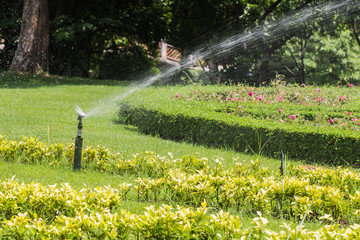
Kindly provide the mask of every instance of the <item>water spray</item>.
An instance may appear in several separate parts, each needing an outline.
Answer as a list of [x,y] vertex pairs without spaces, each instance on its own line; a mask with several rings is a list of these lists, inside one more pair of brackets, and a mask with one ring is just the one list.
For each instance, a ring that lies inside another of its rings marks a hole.
[[78,105],[77,107],[76,105],[75,111],[77,112],[78,116],[78,122],[79,120],[78,127],[77,136],[75,139],[74,161],[73,169],[76,170],[80,170],[81,168],[81,163],[82,145],[83,141],[82,134],[82,118],[86,117],[85,116],[85,114]]

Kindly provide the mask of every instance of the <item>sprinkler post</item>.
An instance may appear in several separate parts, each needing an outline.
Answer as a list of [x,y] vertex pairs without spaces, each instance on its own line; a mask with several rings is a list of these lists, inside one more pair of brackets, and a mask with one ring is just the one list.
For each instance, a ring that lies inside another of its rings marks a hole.
[[285,175],[284,174],[284,167],[285,157],[283,152],[281,148],[281,165],[279,169],[280,169],[281,176]]
[[81,163],[82,145],[83,141],[82,134],[82,118],[85,117],[85,114],[80,110],[81,111],[77,111],[78,115],[78,121],[79,119],[78,127],[77,136],[75,139],[75,143],[74,158],[74,162],[73,169],[76,170],[80,170],[81,168]]

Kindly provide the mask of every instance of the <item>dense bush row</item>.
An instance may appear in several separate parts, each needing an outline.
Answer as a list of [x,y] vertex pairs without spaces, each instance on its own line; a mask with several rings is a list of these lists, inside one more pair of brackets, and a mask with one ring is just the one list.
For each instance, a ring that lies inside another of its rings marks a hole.
[[[227,210],[232,208],[249,214],[259,211],[268,215],[281,216],[286,219],[301,220],[307,215],[307,219],[318,221],[325,216],[331,216],[332,220],[339,222],[349,222],[356,221],[356,215],[358,215],[360,210],[360,192],[355,189],[359,189],[359,182],[353,179],[349,181],[349,185],[344,184],[336,186],[332,183],[321,185],[312,184],[309,178],[305,178],[285,177],[281,179],[271,176],[266,177],[261,171],[246,176],[244,171],[224,171],[218,174],[209,174],[201,170],[195,174],[190,174],[175,170],[170,172],[167,176],[156,179],[138,179],[134,186],[141,199],[159,201],[173,201],[196,206],[204,199],[213,207]],[[326,176],[330,178],[336,174],[336,172]]]
[[[325,226],[316,231],[305,230],[302,224],[290,226],[285,224],[280,227],[285,230],[273,231],[266,228],[268,221],[259,211],[257,217],[253,219],[251,226],[245,229],[241,227],[241,221],[239,217],[232,216],[227,212],[222,211],[213,212],[207,205],[205,201],[197,209],[178,206],[174,210],[172,206],[164,205],[157,208],[153,206],[147,207],[145,213],[140,215],[132,214],[126,210],[113,211],[111,205],[119,206],[118,196],[115,201],[108,201],[119,194],[116,189],[96,189],[92,191],[87,189],[76,192],[67,185],[63,185],[60,189],[53,186],[45,187],[39,184],[20,184],[15,180],[0,181],[0,235],[1,239],[261,239],[357,239],[360,234],[360,227],[356,224],[343,228],[336,224]],[[15,209],[11,216],[5,217],[5,212],[10,208]],[[331,217],[325,216],[324,221],[331,221]],[[24,209],[22,205],[27,205]],[[46,206],[46,211],[42,208]]]
[[[341,104],[335,106],[330,110],[333,104],[329,99],[329,104],[321,103],[307,108],[300,102],[297,106],[292,103],[291,94],[287,97],[282,98],[283,103],[273,102],[274,96],[267,103],[254,97],[243,98],[242,102],[235,98],[236,94],[230,91],[210,94],[189,93],[188,89],[179,87],[172,88],[152,88],[131,97],[121,104],[119,115],[126,123],[136,125],[143,133],[158,135],[164,138],[178,140],[184,140],[204,145],[232,149],[239,151],[249,151],[266,154],[270,156],[279,156],[282,149],[289,157],[324,163],[337,164],[349,164],[358,166],[360,158],[360,136],[357,131],[359,121],[356,117],[358,109],[354,107],[354,103],[345,103],[345,99],[341,99]],[[280,109],[288,112],[290,116],[279,116]],[[351,113],[353,119],[347,119],[350,123],[341,122]],[[335,89],[332,94],[338,94]],[[235,106],[242,106],[241,110]],[[301,99],[307,99],[303,95]],[[353,128],[349,124],[354,123]],[[300,99],[294,92],[295,97]],[[250,91],[247,87],[245,91]],[[232,95],[232,99],[227,97]],[[344,116],[342,120],[339,116]],[[347,97],[348,101],[352,98]]]
[[115,209],[119,207],[121,202],[118,190],[109,188],[82,189],[78,192],[72,189],[68,184],[63,184],[60,189],[53,186],[46,187],[39,184],[20,184],[12,179],[0,183],[0,239],[23,239],[28,238],[45,239],[126,239],[130,235],[151,239],[155,238],[168,239],[175,237],[192,238],[213,238],[218,235],[229,239],[240,233],[240,221],[238,217],[234,217],[222,211],[211,215],[207,214],[206,203],[196,210],[179,207],[177,211],[173,212],[171,207],[164,205],[157,210],[152,206],[148,208],[145,214],[137,216],[123,210],[115,213]]
[[10,219],[15,215],[26,212],[33,218],[40,218],[48,222],[52,222],[57,216],[74,217],[80,213],[88,214],[92,212],[112,211],[119,207],[121,202],[121,194],[119,190],[109,188],[109,187],[91,189],[85,188],[79,192],[75,190],[68,184],[62,184],[60,188],[55,185],[45,187],[38,183],[24,184],[20,184],[13,179],[1,182],[0,187],[0,220]]

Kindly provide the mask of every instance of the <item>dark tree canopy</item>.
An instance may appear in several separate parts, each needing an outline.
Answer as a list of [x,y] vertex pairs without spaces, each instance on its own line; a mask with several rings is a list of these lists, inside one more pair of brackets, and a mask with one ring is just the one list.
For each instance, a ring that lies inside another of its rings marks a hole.
[[[219,76],[224,81],[242,82],[249,80],[257,84],[268,83],[278,74],[284,74],[287,80],[301,84],[317,78],[324,78],[327,72],[332,71],[325,78],[339,82],[357,80],[356,74],[347,74],[338,67],[344,62],[352,72],[356,72],[358,63],[354,55],[360,52],[359,21],[359,2],[355,0],[344,1],[306,0],[266,0],[260,1],[206,0],[193,1],[189,0],[84,0],[27,0],[21,1],[7,0],[0,11],[0,44],[4,43],[4,49],[0,51],[0,70],[8,70],[12,61],[12,70],[35,73],[40,72],[48,72],[52,74],[100,78],[105,79],[130,79],[145,70],[152,69],[157,72],[158,43],[164,40],[180,49],[184,61],[195,51],[201,53],[199,62],[202,67],[209,69],[207,73],[211,80]],[[340,48],[346,48],[346,54],[340,51],[333,51],[333,61],[325,56],[330,53],[327,47],[332,44]],[[219,43],[235,41],[241,38],[245,39],[227,49],[221,48]],[[333,41],[338,40],[345,35],[343,43]],[[318,63],[325,63],[326,67]]]

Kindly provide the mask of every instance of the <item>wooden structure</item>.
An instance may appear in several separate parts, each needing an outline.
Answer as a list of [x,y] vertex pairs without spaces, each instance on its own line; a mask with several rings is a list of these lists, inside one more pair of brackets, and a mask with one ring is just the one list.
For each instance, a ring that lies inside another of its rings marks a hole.
[[181,56],[180,50],[173,46],[162,41],[163,42],[159,42],[160,57],[160,61],[166,63],[174,65],[178,65],[180,64]]

